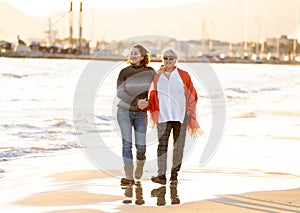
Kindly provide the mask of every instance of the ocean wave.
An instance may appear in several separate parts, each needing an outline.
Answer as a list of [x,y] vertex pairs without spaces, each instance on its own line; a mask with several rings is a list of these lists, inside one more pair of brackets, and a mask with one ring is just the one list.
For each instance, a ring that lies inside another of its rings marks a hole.
[[75,142],[69,142],[65,144],[60,144],[52,145],[52,147],[36,147],[38,146],[32,147],[24,147],[20,148],[16,147],[5,147],[0,149],[0,162],[2,161],[6,161],[30,155],[31,156],[37,154],[43,154],[52,152],[65,150],[70,149],[78,148],[82,148],[81,145]]
[[239,88],[229,87],[231,88],[226,88],[226,91],[229,92],[233,92],[243,94],[257,93],[262,92],[275,91],[279,91],[282,89],[279,87],[264,87],[257,89],[253,89]]
[[15,99],[10,99],[9,102],[16,102],[23,101],[36,102],[42,102],[40,100],[36,99],[19,99],[13,98]]
[[225,95],[226,99],[232,100],[233,99],[239,99],[247,97],[250,93],[248,90],[240,88],[236,88],[230,87],[232,88],[227,88],[225,91]]
[[199,98],[203,98],[207,99],[210,98],[209,95],[200,95],[202,94],[198,95]]
[[106,121],[113,121],[114,119],[114,117],[113,116],[101,115],[94,115],[94,117],[96,117],[98,119]]
[[20,79],[21,78],[25,78],[29,76],[28,74],[21,75],[10,73],[4,73],[3,72],[2,77],[11,78],[16,78]]
[[13,125],[17,128],[24,129],[42,129],[40,128],[39,127],[28,124],[24,123],[26,124],[17,124]]
[[15,136],[19,138],[23,138],[32,139],[35,141],[48,139],[53,140],[61,140],[66,139],[71,136],[75,135],[73,124],[68,121],[63,121],[51,120],[51,123],[40,127],[26,123],[16,124],[6,124],[0,125],[0,131],[6,133],[4,134]]
[[258,94],[264,92],[270,92],[281,91],[282,89],[278,87],[263,87],[254,89],[248,88],[237,88],[231,87],[226,89],[225,90],[225,95],[227,99],[237,99],[246,98],[250,96],[252,95],[250,94]]
[[262,88],[257,91],[261,92],[274,91],[280,91],[281,89],[282,88],[274,87],[268,87],[266,88]]
[[23,124],[6,124],[0,125],[0,129],[7,130],[19,128],[17,129],[40,129],[39,127],[33,126],[29,124],[25,124],[27,123]]
[[67,120],[61,120],[59,121],[58,121],[54,124],[50,125],[53,127],[73,127],[72,123],[71,125]]
[[249,91],[245,89],[240,88],[236,88],[230,87],[232,88],[227,88],[226,91],[230,91],[238,93],[243,93],[241,94],[249,93]]
[[28,78],[39,76],[45,76],[49,75],[49,73],[45,73],[37,72],[38,73],[23,74],[7,73],[3,73],[0,75],[4,78],[13,78],[17,79]]

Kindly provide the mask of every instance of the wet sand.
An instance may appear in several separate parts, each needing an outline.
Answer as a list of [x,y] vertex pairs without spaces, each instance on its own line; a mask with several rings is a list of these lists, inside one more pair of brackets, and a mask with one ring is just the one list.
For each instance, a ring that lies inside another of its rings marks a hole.
[[[102,172],[91,165],[81,153],[72,153],[48,159],[49,165],[47,170],[57,167],[57,162],[64,162],[60,167],[39,178],[44,180],[40,189],[10,203],[7,209],[18,210],[22,208],[22,212],[38,213],[43,212],[51,213],[70,212],[76,213],[97,212],[144,212],[169,213],[228,212],[246,213],[257,212],[300,212],[300,176],[296,165],[299,159],[297,154],[298,146],[294,141],[299,141],[299,137],[292,133],[282,134],[279,130],[278,135],[274,134],[269,138],[251,138],[240,136],[231,137],[227,136],[222,143],[223,147],[219,150],[217,155],[204,167],[188,164],[183,166],[180,172],[178,185],[172,185],[168,183],[164,186],[150,182],[150,170],[147,172],[147,164],[141,183],[130,187],[120,187],[120,180],[121,174],[117,177],[110,174],[118,174],[118,172]],[[260,117],[264,116],[261,121],[268,115],[285,116],[295,118],[299,117],[299,112],[283,113],[279,111],[256,111],[233,116],[232,121],[245,119],[249,122]],[[27,182],[30,186],[35,187],[33,182]],[[190,157],[193,162],[198,157],[196,152],[196,158]],[[238,130],[239,126],[233,126],[234,130]],[[288,155],[282,153],[283,147]],[[41,170],[37,172],[38,176],[42,174]]]
[[[110,177],[107,174],[97,170],[78,170],[51,175],[48,190],[43,192],[37,193],[25,198],[19,200],[13,203],[22,208],[36,210],[49,213],[68,212],[151,212],[155,211],[156,213],[165,212],[184,212],[188,213],[201,212],[287,212],[300,212],[300,188],[287,190],[265,191],[261,191],[238,194],[218,194],[206,200],[202,195],[207,193],[207,188],[203,187],[204,191],[198,190],[196,184],[202,185],[201,180],[192,180],[185,170],[183,178],[178,185],[172,185],[168,183],[164,186],[157,184],[145,179],[140,181],[142,183],[131,187],[121,187],[119,184],[119,179]],[[253,174],[231,171],[226,175],[233,176],[253,176]],[[266,174],[266,179],[269,176],[282,176],[282,178],[292,178],[285,174]],[[186,196],[189,193],[195,196],[198,201],[194,201]],[[209,170],[203,170],[203,177],[215,171]],[[52,190],[53,185],[60,187],[58,189]],[[257,174],[252,180],[261,178]],[[195,187],[196,191],[189,191]],[[186,191],[182,191],[185,187]],[[223,183],[226,184],[226,179]]]
[[[288,127],[290,131],[282,131],[284,119],[298,120],[299,111],[284,113],[280,111],[266,111],[261,110],[241,113],[232,117],[230,125],[227,130],[229,133],[224,139],[218,153],[205,167],[197,166],[196,162],[199,157],[199,149],[195,148],[196,152],[190,155],[190,159],[184,164],[180,172],[178,185],[172,185],[168,183],[164,186],[151,182],[150,177],[155,168],[146,168],[140,183],[131,187],[121,187],[120,183],[121,171],[102,172],[94,167],[79,150],[67,152],[56,156],[49,156],[38,163],[35,159],[24,159],[5,169],[7,172],[3,173],[7,180],[12,179],[11,195],[11,200],[1,207],[4,211],[37,213],[44,212],[50,213],[69,212],[77,213],[94,212],[148,212],[165,213],[231,212],[243,213],[252,212],[300,212],[300,175],[298,167],[299,158],[298,151],[300,146],[296,143],[300,139],[297,135],[297,128]],[[247,120],[249,127],[254,126],[259,122],[263,125],[268,115],[276,115],[276,119],[283,119],[278,123],[274,123],[271,129],[273,133],[268,136],[263,136],[259,131],[265,131],[269,129],[246,129],[239,124]],[[11,174],[10,170],[20,171],[14,168],[23,168],[25,164],[35,166],[26,173]],[[22,175],[25,181],[17,184],[16,177]],[[246,134],[259,136],[246,136],[235,133],[241,131]],[[24,192],[24,196],[19,197],[19,192]],[[29,179],[36,174],[36,179]]]

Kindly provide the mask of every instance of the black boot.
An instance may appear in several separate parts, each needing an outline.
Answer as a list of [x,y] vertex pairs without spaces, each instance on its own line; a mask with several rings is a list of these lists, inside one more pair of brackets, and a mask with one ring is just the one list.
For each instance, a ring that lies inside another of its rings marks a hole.
[[170,179],[170,183],[173,184],[177,184],[178,183],[177,174],[178,173],[172,173]]
[[164,175],[159,175],[157,176],[152,176],[151,179],[153,182],[158,183],[164,185],[166,184],[166,176]]

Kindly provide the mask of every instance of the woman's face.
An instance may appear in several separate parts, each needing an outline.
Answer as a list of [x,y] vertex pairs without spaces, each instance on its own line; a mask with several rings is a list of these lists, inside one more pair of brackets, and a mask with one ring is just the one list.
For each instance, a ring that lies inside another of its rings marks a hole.
[[137,48],[132,48],[131,52],[130,53],[130,63],[134,65],[138,65],[142,63],[140,62],[144,59],[144,55],[143,57],[139,49]]
[[174,68],[176,63],[177,58],[176,57],[172,52],[170,52],[168,51],[164,53],[163,58],[164,66],[167,68]]

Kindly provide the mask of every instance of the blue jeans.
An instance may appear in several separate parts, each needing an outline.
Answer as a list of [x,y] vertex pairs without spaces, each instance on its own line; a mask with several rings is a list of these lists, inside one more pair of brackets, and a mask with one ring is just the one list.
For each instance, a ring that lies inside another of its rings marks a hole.
[[139,160],[144,160],[146,159],[145,155],[146,151],[146,138],[147,124],[148,120],[147,119],[147,113],[145,112],[135,112],[126,110],[119,108],[117,112],[117,117],[118,123],[120,127],[122,138],[122,152],[123,160],[125,165],[133,165],[132,142],[132,127],[134,130],[135,141],[136,153],[136,158]]

